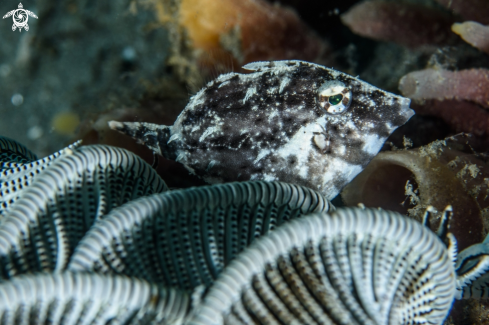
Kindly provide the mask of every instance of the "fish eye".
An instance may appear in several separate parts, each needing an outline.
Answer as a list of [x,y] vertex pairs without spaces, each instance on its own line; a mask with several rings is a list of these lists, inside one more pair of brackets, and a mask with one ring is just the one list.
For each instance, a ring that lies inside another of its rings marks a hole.
[[336,81],[327,81],[321,85],[321,86],[318,90],[318,98],[317,100],[320,107],[330,114],[340,114],[347,110],[351,103],[352,94],[350,89],[345,86],[342,82]]

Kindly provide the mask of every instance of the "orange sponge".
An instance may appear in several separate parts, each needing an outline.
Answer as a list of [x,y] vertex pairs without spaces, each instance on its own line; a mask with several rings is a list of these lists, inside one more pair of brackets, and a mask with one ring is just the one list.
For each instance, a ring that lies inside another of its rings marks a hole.
[[179,26],[184,28],[194,48],[218,57],[223,57],[222,52],[230,53],[238,65],[254,61],[265,60],[298,59],[309,61],[317,61],[328,47],[325,41],[321,39],[301,21],[294,11],[276,4],[270,4],[262,0],[180,0],[177,18]]

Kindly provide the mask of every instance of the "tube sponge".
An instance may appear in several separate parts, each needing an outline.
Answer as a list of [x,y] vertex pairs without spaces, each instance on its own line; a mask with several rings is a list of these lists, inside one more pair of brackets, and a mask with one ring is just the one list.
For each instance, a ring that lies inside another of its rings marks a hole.
[[456,71],[425,69],[426,70],[415,71],[407,74],[400,80],[399,89],[403,95],[412,99],[435,99],[442,100],[447,99],[468,100],[483,106],[489,109],[489,70],[483,69],[475,69]]
[[274,5],[261,0],[181,0],[179,14],[179,24],[185,28],[194,47],[206,51],[226,50],[232,53],[235,59],[241,64],[248,62],[264,60],[293,59],[299,59],[313,61],[319,57],[327,45],[317,35],[302,22],[293,10],[278,5]]
[[462,23],[456,23],[452,25],[452,31],[457,34],[465,41],[471,45],[489,54],[489,26],[485,26],[476,22],[470,21]]
[[413,48],[425,45],[444,45],[456,42],[456,38],[450,30],[450,27],[454,21],[451,17],[443,12],[433,8],[405,3],[373,1],[366,1],[355,5],[347,12],[341,16],[341,21],[353,31],[353,32],[362,36],[382,41],[392,41],[405,46]]

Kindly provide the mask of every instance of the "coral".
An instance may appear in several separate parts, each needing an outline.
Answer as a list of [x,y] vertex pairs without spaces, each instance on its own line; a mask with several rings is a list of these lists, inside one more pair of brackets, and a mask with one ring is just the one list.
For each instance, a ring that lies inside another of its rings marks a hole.
[[[467,153],[462,150],[470,151],[470,147],[451,140],[437,141],[417,149],[382,152],[344,189],[341,195],[346,205],[354,205],[361,203],[373,207],[380,207],[408,214],[416,219],[421,220],[427,207],[432,205],[436,210],[441,211],[448,205],[453,205],[454,214],[449,229],[454,233],[461,249],[480,242],[486,231],[483,226],[482,211],[489,206],[487,181],[489,174],[488,165],[473,154]],[[436,217],[431,221],[436,224]]]
[[448,8],[461,15],[464,19],[469,20],[473,20],[483,24],[489,24],[489,2],[486,0],[435,0],[438,2]]
[[426,7],[414,4],[393,2],[371,1],[365,1],[357,4],[351,8],[341,16],[342,22],[350,28],[354,33],[380,41],[391,41],[411,48],[427,45],[440,45],[453,44],[456,39],[449,29],[454,21],[449,15],[434,8]]
[[452,25],[452,31],[457,34],[465,41],[475,47],[489,54],[489,26],[485,26],[476,22],[468,21],[463,23],[456,23]]
[[447,99],[468,100],[489,108],[489,70],[485,69],[475,69],[456,71],[429,69],[424,70],[416,71],[409,73],[400,80],[399,85],[399,89],[403,95],[412,99],[438,99],[440,100]]

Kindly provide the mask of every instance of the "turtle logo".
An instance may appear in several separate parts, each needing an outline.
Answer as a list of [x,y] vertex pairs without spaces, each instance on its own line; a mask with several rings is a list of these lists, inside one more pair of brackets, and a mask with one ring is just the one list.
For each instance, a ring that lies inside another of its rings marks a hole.
[[3,16],[3,19],[13,16],[13,21],[12,30],[14,31],[18,28],[20,33],[23,27],[27,32],[29,29],[29,27],[27,23],[28,21],[28,16],[30,16],[37,19],[38,17],[32,12],[28,10],[23,9],[23,7],[22,3],[19,3],[18,8],[9,12]]

